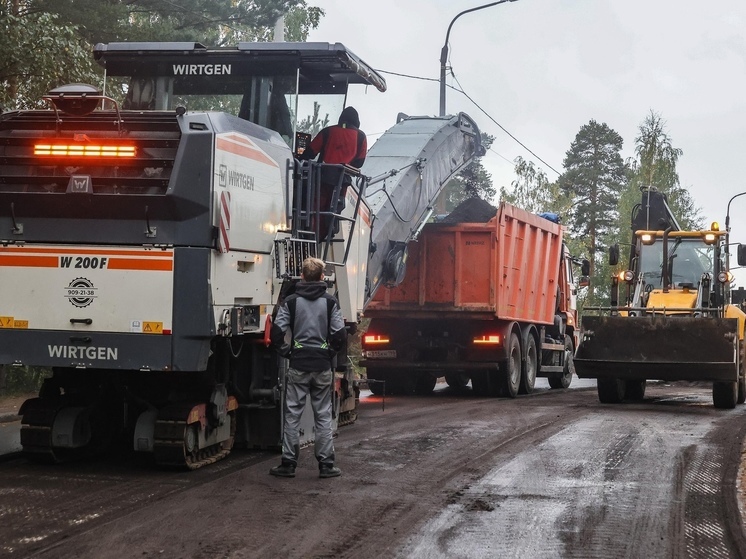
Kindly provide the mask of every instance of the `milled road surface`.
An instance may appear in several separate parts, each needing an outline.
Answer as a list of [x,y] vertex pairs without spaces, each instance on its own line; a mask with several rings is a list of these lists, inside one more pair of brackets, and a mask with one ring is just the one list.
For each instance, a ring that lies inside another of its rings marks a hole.
[[649,386],[645,402],[615,406],[599,404],[594,390],[542,391],[514,400],[481,398],[442,390],[429,397],[387,397],[384,411],[379,397],[363,398],[357,424],[341,429],[336,446],[342,478],[319,480],[311,449],[304,449],[296,479],[276,479],[267,470],[279,461],[276,454],[236,452],[220,464],[191,473],[154,471],[147,460],[107,461],[49,467],[14,459],[0,465],[0,554],[10,557],[107,557],[220,558],[527,557],[629,558],[646,557],[745,557],[746,545],[736,498],[741,442],[746,431],[746,406],[730,411],[714,410],[709,387],[678,384]]

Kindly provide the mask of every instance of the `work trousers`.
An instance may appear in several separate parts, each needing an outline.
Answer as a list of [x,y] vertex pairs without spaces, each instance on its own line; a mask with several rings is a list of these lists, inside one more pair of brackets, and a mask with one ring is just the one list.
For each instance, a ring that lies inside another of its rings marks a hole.
[[285,422],[283,435],[282,456],[282,462],[297,465],[299,452],[299,428],[301,417],[305,407],[307,397],[310,393],[315,425],[315,439],[314,446],[316,458],[320,465],[333,465],[335,460],[333,443],[332,404],[332,392],[333,374],[330,369],[317,372],[304,372],[289,367],[286,377],[286,384],[284,418]]

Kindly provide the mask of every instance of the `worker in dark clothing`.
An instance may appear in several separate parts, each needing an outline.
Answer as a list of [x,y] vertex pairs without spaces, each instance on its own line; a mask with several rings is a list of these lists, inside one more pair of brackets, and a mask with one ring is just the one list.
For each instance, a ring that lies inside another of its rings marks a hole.
[[[284,414],[285,423],[284,427],[281,464],[269,470],[271,475],[282,477],[294,477],[299,455],[299,425],[309,392],[315,421],[315,455],[319,465],[319,477],[326,478],[341,476],[341,470],[334,465],[335,458],[332,428],[332,395],[334,378],[332,363],[335,353],[345,344],[347,333],[337,299],[327,293],[327,285],[323,280],[324,262],[316,258],[307,258],[302,264],[302,280],[297,284],[295,293],[287,298],[280,306],[274,323],[271,328],[271,344],[290,360],[286,378]],[[284,351],[287,331],[293,332],[289,351]]]
[[[349,106],[344,109],[340,115],[337,125],[324,128],[312,140],[309,147],[301,154],[300,159],[309,160],[317,156],[320,163],[347,165],[359,169],[364,163],[367,151],[367,139],[365,133],[359,129],[360,123],[359,117],[355,108]],[[347,187],[352,183],[349,175],[345,173],[342,178],[342,188],[340,192],[339,203],[336,208],[330,208],[335,187],[339,184],[342,169],[336,168],[322,169],[320,191],[320,205],[321,211],[333,211],[338,214],[344,207],[344,203]],[[321,228],[320,238],[324,238],[327,226]]]

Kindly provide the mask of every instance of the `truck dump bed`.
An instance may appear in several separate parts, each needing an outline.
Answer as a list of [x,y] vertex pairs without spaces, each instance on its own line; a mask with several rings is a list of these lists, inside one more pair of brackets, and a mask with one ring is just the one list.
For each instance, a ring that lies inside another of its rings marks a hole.
[[368,318],[400,316],[403,310],[413,317],[460,315],[465,313],[482,314],[485,319],[495,318],[552,325],[556,309],[558,272],[562,255],[562,229],[560,225],[503,202],[494,218],[486,223],[426,224],[418,241],[410,244],[405,280],[398,287],[380,289],[365,313]]

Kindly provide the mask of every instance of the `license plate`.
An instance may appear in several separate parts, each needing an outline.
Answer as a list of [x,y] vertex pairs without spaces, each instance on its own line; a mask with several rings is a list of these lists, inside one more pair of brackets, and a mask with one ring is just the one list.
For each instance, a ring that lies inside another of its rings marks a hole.
[[368,350],[365,357],[375,359],[389,359],[396,358],[397,356],[396,350]]

